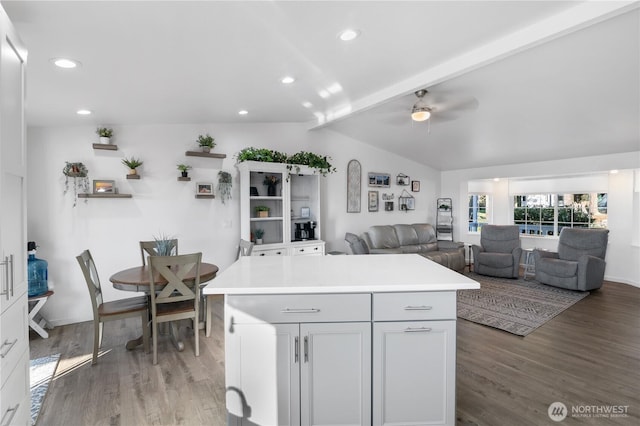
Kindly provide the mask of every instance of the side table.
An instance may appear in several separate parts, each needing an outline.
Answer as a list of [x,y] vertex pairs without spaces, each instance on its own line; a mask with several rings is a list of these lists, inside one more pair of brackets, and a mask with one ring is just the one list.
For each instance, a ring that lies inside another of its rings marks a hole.
[[39,312],[45,304],[50,296],[55,293],[51,290],[50,290],[43,294],[36,296],[28,297],[29,315],[28,313],[29,326],[43,338],[48,338],[48,332],[44,328],[45,326],[50,329],[54,328]]
[[523,275],[523,279],[526,280],[530,276],[535,277],[535,262],[533,253],[534,249],[530,248],[528,249],[524,249],[525,253],[525,262]]

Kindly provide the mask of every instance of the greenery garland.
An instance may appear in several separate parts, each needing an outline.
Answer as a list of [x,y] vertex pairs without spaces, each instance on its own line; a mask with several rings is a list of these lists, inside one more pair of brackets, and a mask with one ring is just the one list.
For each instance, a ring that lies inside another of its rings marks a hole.
[[285,153],[265,148],[259,148],[249,147],[242,150],[235,155],[237,162],[250,161],[281,163],[286,163],[289,172],[295,167],[298,172],[300,164],[315,169],[324,176],[331,173],[338,171],[329,161],[332,157],[322,156],[314,153],[303,151],[297,153],[290,156]]

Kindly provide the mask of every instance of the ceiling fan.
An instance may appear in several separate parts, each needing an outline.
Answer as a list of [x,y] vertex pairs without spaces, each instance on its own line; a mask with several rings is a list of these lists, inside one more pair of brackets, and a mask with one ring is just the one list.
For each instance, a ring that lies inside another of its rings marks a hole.
[[426,89],[421,89],[415,92],[415,94],[418,98],[418,101],[414,104],[412,109],[411,116],[412,120],[420,122],[423,121],[428,120],[431,116],[432,109],[427,105],[423,98],[428,93]]

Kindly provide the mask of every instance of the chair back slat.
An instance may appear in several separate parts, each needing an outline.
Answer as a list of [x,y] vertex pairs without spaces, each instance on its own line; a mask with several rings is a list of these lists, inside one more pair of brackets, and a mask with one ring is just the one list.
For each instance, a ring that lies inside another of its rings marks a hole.
[[94,316],[94,318],[98,318],[98,308],[103,302],[101,286],[95,263],[89,250],[86,250],[76,257],[82,271],[90,294]]
[[[179,302],[189,300],[193,300],[196,307],[200,296],[200,275],[201,253],[182,255],[172,256],[149,256],[147,259],[149,263],[150,284],[152,308],[155,309],[155,304]],[[186,278],[192,270],[194,278],[187,280]]]

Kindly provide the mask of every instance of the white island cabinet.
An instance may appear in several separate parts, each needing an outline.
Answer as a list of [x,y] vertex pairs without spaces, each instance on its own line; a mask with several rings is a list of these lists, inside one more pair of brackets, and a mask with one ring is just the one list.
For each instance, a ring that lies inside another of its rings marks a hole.
[[225,294],[225,337],[226,403],[229,425],[382,425],[386,424],[455,425],[455,350],[456,290],[479,288],[478,283],[418,255],[378,255],[374,256],[329,256],[243,257],[222,273],[203,290],[206,295]]

